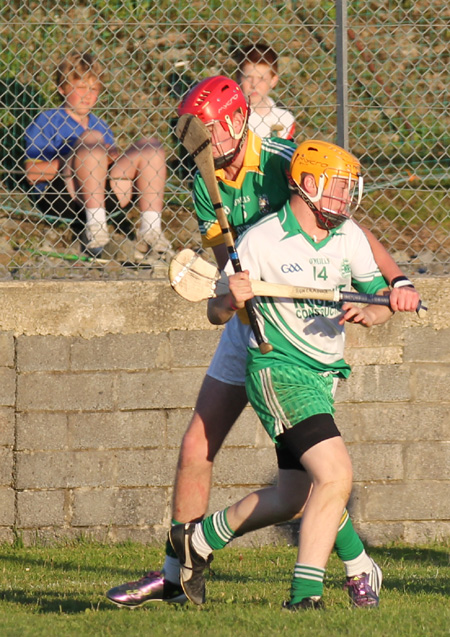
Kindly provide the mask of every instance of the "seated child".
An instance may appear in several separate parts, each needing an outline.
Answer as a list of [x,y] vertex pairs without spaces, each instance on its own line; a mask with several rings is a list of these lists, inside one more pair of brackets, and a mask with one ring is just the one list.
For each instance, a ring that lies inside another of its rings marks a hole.
[[73,51],[60,64],[56,73],[56,86],[63,99],[61,106],[41,112],[25,130],[26,176],[33,189],[37,207],[44,213],[74,219],[74,226],[84,225],[80,238],[84,251],[92,256],[99,257],[110,238],[107,225],[107,214],[121,209],[126,212],[133,204],[135,199],[141,213],[135,248],[135,261],[142,261],[148,257],[166,258],[172,255],[169,241],[162,232],[161,219],[166,172],[165,155],[161,143],[153,138],[140,139],[121,154],[115,143],[113,132],[106,122],[92,113],[102,87],[103,68],[91,54]]

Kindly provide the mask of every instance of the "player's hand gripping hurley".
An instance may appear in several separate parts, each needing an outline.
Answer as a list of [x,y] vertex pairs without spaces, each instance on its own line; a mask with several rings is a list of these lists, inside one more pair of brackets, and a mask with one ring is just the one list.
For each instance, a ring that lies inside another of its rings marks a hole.
[[[189,249],[183,249],[172,260],[169,267],[169,277],[171,285],[177,293],[188,301],[197,302],[229,293],[228,278],[224,272],[220,273],[216,266],[206,261],[193,251]],[[317,289],[260,281],[250,280],[254,296],[322,300],[336,302],[348,302],[372,304],[389,306],[389,296],[385,296],[332,289]],[[426,315],[427,309],[421,302],[416,310],[419,317],[423,319]]]
[[[235,272],[242,272],[242,269],[222,202],[216,178],[211,143],[211,135],[207,128],[199,118],[186,113],[179,118],[176,129],[176,135],[193,159],[204,181],[219,223],[233,268]],[[248,300],[245,304],[251,327],[254,334],[260,350],[263,354],[273,350],[272,346],[264,340],[257,319],[255,310],[252,301]]]

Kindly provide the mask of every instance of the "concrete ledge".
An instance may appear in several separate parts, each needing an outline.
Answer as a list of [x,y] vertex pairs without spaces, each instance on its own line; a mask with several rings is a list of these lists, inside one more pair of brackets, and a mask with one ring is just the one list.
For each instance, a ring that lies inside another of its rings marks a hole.
[[[206,321],[205,303],[191,304],[181,300],[164,281],[117,282],[34,281],[30,282],[0,282],[2,310],[0,317],[0,540],[10,542],[19,531],[25,543],[46,542],[86,535],[105,541],[164,542],[170,521],[173,481],[180,443],[195,404],[197,392],[222,331]],[[450,357],[450,279],[421,279],[416,283],[429,307],[427,318],[397,314],[388,324],[368,330],[350,324],[347,333],[347,358],[354,368],[350,379],[339,386],[336,398],[336,418],[354,463],[354,486],[350,507],[355,526],[369,544],[383,544],[397,539],[412,543],[450,537],[448,492],[450,484],[450,395],[448,388]],[[247,407],[231,432],[216,460],[209,511],[227,506],[255,489],[274,484],[278,473],[273,446],[251,409]],[[262,529],[236,541],[238,547],[295,541],[295,523]]]

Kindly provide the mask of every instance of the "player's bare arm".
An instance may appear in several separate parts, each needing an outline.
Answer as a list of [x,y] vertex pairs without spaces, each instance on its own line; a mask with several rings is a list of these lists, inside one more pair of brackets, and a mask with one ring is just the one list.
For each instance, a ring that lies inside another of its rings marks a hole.
[[368,229],[358,224],[365,234],[371,247],[376,262],[381,272],[387,281],[391,283],[397,280],[406,280],[407,285],[393,288],[390,299],[391,306],[394,311],[415,311],[420,301],[420,295],[411,283],[407,280],[402,271],[385,248]]
[[403,275],[403,273],[392,257],[378,239],[374,236],[372,232],[363,226],[358,224],[361,229],[364,232],[372,250],[375,260],[382,274],[388,282],[397,277]]
[[341,325],[347,322],[352,323],[359,324],[367,328],[385,323],[394,314],[388,306],[372,305],[368,305],[363,307],[359,307],[349,303],[345,303],[342,308],[344,313],[339,322]]

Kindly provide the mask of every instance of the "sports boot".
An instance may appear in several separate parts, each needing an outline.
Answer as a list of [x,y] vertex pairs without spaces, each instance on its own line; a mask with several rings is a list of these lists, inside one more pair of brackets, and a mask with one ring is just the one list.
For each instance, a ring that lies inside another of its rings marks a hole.
[[144,603],[157,601],[171,603],[178,603],[182,604],[187,601],[186,597],[182,590],[181,586],[170,582],[165,579],[163,573],[156,571],[152,571],[143,576],[141,579],[123,584],[112,588],[106,593],[106,597],[112,602],[122,607],[134,608],[143,605]]
[[372,560],[373,567],[370,573],[365,573],[348,578],[344,586],[347,591],[354,606],[364,608],[377,607],[379,604],[379,597],[382,581],[382,572],[379,566]]
[[284,601],[281,608],[294,612],[304,610],[317,610],[324,609],[324,605],[321,598],[317,598],[307,597],[296,603]]
[[207,560],[200,556],[192,546],[192,538],[195,528],[195,523],[189,523],[172,526],[169,532],[169,538],[172,546],[180,562],[180,578],[183,589],[187,597],[194,603],[199,605],[205,602],[205,581],[203,573],[213,559],[213,554],[209,555]]

